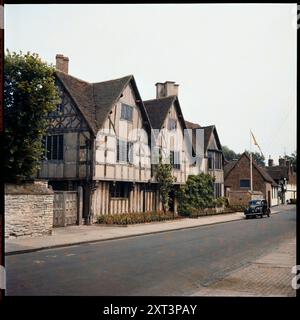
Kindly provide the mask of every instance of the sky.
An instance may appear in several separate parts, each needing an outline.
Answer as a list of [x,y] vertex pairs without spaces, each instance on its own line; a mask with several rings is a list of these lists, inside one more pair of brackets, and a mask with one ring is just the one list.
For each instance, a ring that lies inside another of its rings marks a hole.
[[[242,152],[250,147],[250,129],[251,129],[266,158],[272,157],[276,164],[278,157],[296,151],[296,90],[297,50],[297,4],[153,4],[67,5],[53,4],[51,5],[5,5],[4,19],[5,33],[5,47],[12,51],[35,52],[45,61],[54,64],[57,52],[69,57],[69,74],[90,82],[98,82],[118,78],[130,74],[134,75],[140,94],[144,100],[156,98],[155,83],[170,80],[179,84],[179,99],[185,120],[195,122],[201,125],[216,125],[221,143],[228,146],[236,152]],[[253,145],[252,150],[259,151]]]

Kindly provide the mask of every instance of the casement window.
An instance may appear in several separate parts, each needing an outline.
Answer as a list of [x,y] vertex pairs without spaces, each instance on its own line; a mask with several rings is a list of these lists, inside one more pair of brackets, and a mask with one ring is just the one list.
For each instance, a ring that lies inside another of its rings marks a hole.
[[129,105],[125,104],[122,103],[121,106],[121,119],[129,121],[132,121],[133,119],[133,107]]
[[209,169],[213,169],[214,168],[213,164],[214,166],[214,153],[212,151],[208,151],[208,167]]
[[177,127],[177,123],[176,119],[170,118],[169,117],[168,124],[168,129],[171,130],[175,130]]
[[210,151],[208,151],[208,168],[211,169],[222,169],[222,153],[218,152]]
[[50,135],[52,136],[47,136],[44,140],[45,152],[45,156],[46,160],[63,160],[63,143],[64,145],[63,139],[63,135]]
[[174,169],[178,169],[179,171],[180,167],[180,152],[178,151],[170,151],[170,165],[171,163]]
[[240,182],[240,188],[245,188],[249,189],[250,187],[250,180],[248,179],[241,179]]
[[214,183],[214,194],[215,198],[218,198],[222,196],[222,184],[220,183]]
[[125,182],[116,182],[110,184],[110,196],[113,198],[128,198],[129,194],[129,184]]
[[133,144],[132,142],[128,142],[124,140],[118,139],[117,140],[117,162],[126,162],[133,163],[133,154],[134,156]]
[[222,169],[222,154],[218,152],[216,152],[215,155],[215,169]]

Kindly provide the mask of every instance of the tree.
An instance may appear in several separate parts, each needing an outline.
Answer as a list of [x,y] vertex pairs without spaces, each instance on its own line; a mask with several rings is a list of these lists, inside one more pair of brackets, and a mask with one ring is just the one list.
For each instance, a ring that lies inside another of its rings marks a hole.
[[238,159],[240,156],[240,154],[236,153],[228,147],[226,146],[222,146],[222,149],[224,157],[227,161],[231,161],[235,159]]
[[[259,166],[263,166],[264,168],[265,164],[265,157],[261,154],[258,152],[252,152],[252,158]],[[245,151],[250,155],[250,151],[246,150]]]
[[48,113],[55,110],[57,105],[60,101],[58,91],[55,84],[54,72],[54,68],[41,61],[37,54],[27,54],[11,52],[7,50],[4,61],[4,123],[5,127],[4,142],[4,181],[15,181],[21,179],[27,179],[36,173],[43,153],[43,145],[42,140],[46,132],[48,124],[46,117]]
[[214,177],[208,174],[201,173],[197,175],[190,175],[187,180],[185,185],[182,186],[177,194],[179,201],[179,212],[182,214],[188,214],[196,210],[203,209],[214,205]]
[[290,156],[287,156],[289,155],[285,156],[287,160],[289,160],[291,164],[294,168],[295,172],[296,171],[297,165],[297,151],[293,152]]
[[166,212],[169,210],[170,191],[172,190],[173,183],[175,182],[175,178],[172,174],[172,165],[167,163],[162,163],[161,158],[159,162],[157,165],[156,170],[156,174],[155,174],[157,182],[158,182],[159,186],[160,195],[163,207],[163,211]]

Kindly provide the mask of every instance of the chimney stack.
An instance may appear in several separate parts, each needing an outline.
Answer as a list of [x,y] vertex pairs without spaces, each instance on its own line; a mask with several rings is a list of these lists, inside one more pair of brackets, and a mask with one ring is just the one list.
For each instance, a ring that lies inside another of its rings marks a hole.
[[174,95],[178,96],[178,89],[179,85],[172,81],[167,81],[163,83],[156,83],[156,98],[161,98]]
[[272,159],[270,155],[268,161],[268,166],[270,167],[274,165],[273,159]]
[[57,54],[56,57],[56,69],[65,73],[68,73],[69,58],[64,56],[63,54]]
[[286,160],[285,165],[286,163],[286,165],[290,170],[290,167],[291,165],[289,160]]
[[286,162],[285,158],[281,158],[280,156],[279,161],[279,166],[283,166],[281,167],[285,166]]

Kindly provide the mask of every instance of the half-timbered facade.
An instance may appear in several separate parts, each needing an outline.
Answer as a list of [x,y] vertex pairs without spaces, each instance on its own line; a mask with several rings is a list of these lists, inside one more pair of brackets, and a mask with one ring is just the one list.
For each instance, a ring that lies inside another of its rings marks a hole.
[[201,126],[198,124],[186,121],[186,127],[192,130],[193,146],[196,150],[196,130],[203,130],[203,133],[198,135],[200,139],[200,143],[203,144],[203,151],[200,152],[203,153],[203,157],[201,157],[201,161],[197,162],[196,161],[196,165],[190,167],[191,174],[197,174],[201,172],[207,173],[215,177],[214,188],[214,194],[216,198],[224,196],[224,158],[222,148],[216,128],[214,125],[208,126]]
[[[68,59],[60,54],[56,56],[56,83],[60,93],[61,101],[56,110],[48,115],[50,126],[44,141],[46,150],[38,174],[39,178],[48,180],[54,190],[75,191],[80,187],[83,191],[83,217],[88,222],[94,222],[98,215],[120,213],[154,211],[161,210],[162,206],[155,176],[155,158],[157,163],[160,157],[166,161],[170,161],[173,167],[173,174],[176,179],[174,184],[178,186],[185,183],[189,174],[196,174],[200,172],[210,172],[216,176],[216,183],[223,183],[221,148],[215,127],[204,128],[205,151],[204,168],[191,161],[192,144],[188,144],[184,132],[188,127],[184,119],[178,98],[178,85],[170,81],[156,84],[157,95],[156,99],[145,101],[141,99],[135,80],[132,75],[117,79],[94,83],[84,81],[68,74]],[[170,209],[176,211],[174,192],[171,196]],[[216,195],[223,196],[223,189]]]

